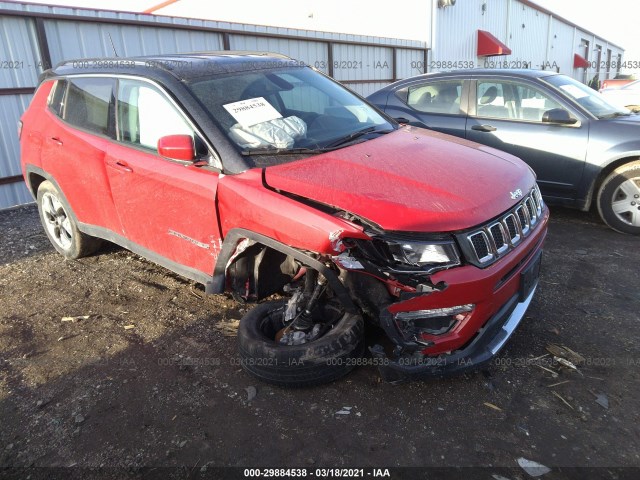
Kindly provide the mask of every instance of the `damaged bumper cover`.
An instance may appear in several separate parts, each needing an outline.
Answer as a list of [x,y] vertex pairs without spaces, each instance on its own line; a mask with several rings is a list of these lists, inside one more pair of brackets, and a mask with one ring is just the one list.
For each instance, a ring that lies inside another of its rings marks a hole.
[[[417,296],[391,305],[381,312],[380,319],[383,328],[396,345],[393,355],[387,356],[383,348],[377,345],[372,348],[371,352],[385,381],[396,383],[411,379],[452,375],[476,368],[491,361],[506,343],[524,317],[537,289],[548,215],[543,216],[543,227],[524,241],[519,249],[510,256],[485,269],[463,267],[439,273],[436,277],[449,284],[445,290]],[[428,319],[415,329],[407,328],[413,310],[418,318],[423,313],[428,314],[432,308],[437,312],[439,308],[453,311],[448,315],[461,311],[450,325],[441,325],[445,331],[432,334],[418,333],[432,320]]]
[[399,383],[406,380],[451,375],[461,373],[467,370],[475,369],[491,361],[507,342],[523,318],[528,307],[532,300],[537,286],[537,282],[526,298],[521,302],[519,294],[514,295],[487,323],[468,346],[449,355],[443,355],[436,357],[425,356],[420,358],[412,357],[401,357],[395,360],[388,359],[381,346],[377,345],[371,348],[371,352],[374,359],[378,359],[379,370],[384,380],[391,383]]

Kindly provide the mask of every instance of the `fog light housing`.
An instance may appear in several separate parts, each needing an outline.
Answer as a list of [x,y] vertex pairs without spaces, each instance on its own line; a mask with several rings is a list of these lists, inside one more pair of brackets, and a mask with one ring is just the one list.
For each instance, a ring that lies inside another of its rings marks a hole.
[[421,334],[426,334],[435,336],[444,334],[448,332],[458,323],[465,319],[474,308],[475,304],[465,304],[465,305],[443,308],[424,310],[405,311],[394,314],[394,321],[406,339],[411,339],[420,343],[419,339]]

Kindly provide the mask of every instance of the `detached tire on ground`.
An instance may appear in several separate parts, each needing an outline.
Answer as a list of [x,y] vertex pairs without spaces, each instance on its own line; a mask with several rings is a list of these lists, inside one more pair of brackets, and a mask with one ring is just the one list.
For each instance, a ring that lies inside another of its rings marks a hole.
[[598,192],[597,205],[601,217],[606,224],[613,229],[623,233],[640,235],[640,160],[620,166],[609,174],[603,182]]
[[94,253],[101,246],[101,240],[83,233],[79,230],[70,207],[64,197],[51,181],[44,181],[38,186],[37,197],[37,204],[41,222],[48,237],[55,249],[67,259],[77,259]]
[[239,352],[243,368],[256,377],[266,382],[286,387],[299,387],[317,385],[333,381],[345,375],[355,367],[364,350],[364,322],[361,315],[345,313],[328,333],[317,339],[301,345],[288,346],[276,343],[273,339],[276,332],[283,328],[283,312],[286,307],[286,300],[278,300],[263,303],[252,309],[241,319],[238,332]]

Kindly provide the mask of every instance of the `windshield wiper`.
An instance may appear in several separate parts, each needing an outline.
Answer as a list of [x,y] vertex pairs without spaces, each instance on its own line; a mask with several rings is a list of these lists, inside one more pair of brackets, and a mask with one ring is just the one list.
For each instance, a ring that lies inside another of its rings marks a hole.
[[346,136],[339,138],[332,142],[324,146],[324,149],[330,149],[344,144],[350,142],[367,134],[371,133],[375,133],[386,134],[395,131],[392,129],[376,130],[377,126],[370,126],[354,132]]
[[631,114],[631,112],[628,113],[624,112],[612,112],[614,113],[598,116],[599,119],[607,119],[616,118],[622,116],[630,116]]
[[289,148],[291,149],[283,148],[279,149],[275,148],[258,148],[245,150],[239,152],[243,155],[272,155],[295,154],[306,154],[304,153],[313,154],[322,153],[324,149],[295,148]]

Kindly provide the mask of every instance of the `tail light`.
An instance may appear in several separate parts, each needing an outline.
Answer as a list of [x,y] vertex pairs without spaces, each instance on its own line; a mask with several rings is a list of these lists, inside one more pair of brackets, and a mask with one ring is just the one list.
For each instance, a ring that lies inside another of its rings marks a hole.
[[18,121],[18,129],[17,127],[18,139],[22,138],[21,137],[22,130],[23,124],[23,122],[22,121]]

